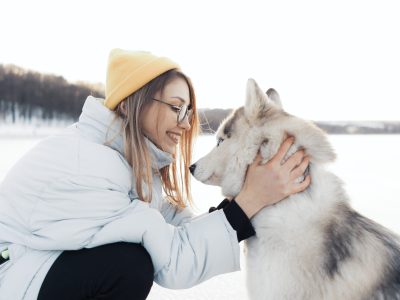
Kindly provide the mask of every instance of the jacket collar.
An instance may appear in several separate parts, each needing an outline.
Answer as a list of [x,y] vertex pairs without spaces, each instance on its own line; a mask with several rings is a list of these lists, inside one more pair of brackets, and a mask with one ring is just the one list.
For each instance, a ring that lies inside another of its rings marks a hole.
[[[105,144],[122,154],[124,157],[124,143],[121,131],[121,121],[119,118],[115,118],[115,113],[103,105],[104,99],[96,98],[90,95],[86,100],[83,107],[82,112],[79,118],[78,127],[82,130],[85,137],[101,144]],[[147,137],[145,139],[152,158],[152,165],[153,169],[160,169],[172,163],[173,159],[172,155],[166,152],[161,150],[156,146]]]

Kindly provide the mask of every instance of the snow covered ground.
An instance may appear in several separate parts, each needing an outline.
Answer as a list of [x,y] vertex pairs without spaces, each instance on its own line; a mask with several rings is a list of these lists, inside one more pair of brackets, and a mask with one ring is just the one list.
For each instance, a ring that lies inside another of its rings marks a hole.
[[[354,207],[363,214],[379,222],[393,230],[400,233],[400,221],[398,217],[400,210],[400,190],[399,179],[400,161],[399,157],[400,149],[400,135],[334,135],[330,137],[338,155],[338,160],[331,167],[345,182]],[[247,299],[244,281],[244,272],[236,272],[236,273],[220,275],[191,289],[175,291],[165,289],[155,284],[149,296],[150,300],[163,299],[185,300],[196,299],[219,300],[224,298],[234,300],[243,300]],[[58,128],[48,129],[42,128],[36,132],[36,136],[32,136],[32,132],[20,128],[8,132],[4,129],[0,133],[0,181],[6,173],[21,156],[49,133],[57,132]],[[223,200],[218,188],[206,186],[193,180],[193,193],[199,214]],[[195,159],[203,155],[215,145],[215,138],[211,136],[203,136],[198,140],[195,152]]]

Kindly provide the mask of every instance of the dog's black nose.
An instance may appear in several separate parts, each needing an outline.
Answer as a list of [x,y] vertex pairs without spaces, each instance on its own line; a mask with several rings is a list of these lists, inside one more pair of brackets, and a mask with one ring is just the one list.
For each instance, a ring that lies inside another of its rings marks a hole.
[[196,164],[192,164],[189,168],[190,171],[192,175],[193,175],[196,168]]

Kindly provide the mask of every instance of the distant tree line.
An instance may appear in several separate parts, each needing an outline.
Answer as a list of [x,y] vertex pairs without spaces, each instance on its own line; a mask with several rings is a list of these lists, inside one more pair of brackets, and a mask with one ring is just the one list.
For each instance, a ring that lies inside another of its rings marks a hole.
[[10,121],[40,119],[44,120],[63,119],[77,119],[81,111],[83,103],[88,95],[92,95],[98,97],[104,96],[101,85],[92,85],[85,83],[70,83],[61,76],[41,74],[33,71],[29,71],[13,65],[0,65],[0,120],[6,119]]
[[[51,75],[28,70],[22,68],[14,65],[0,65],[0,121],[5,121],[13,123],[23,121],[41,120],[48,121],[58,119],[77,120],[80,114],[84,102],[88,95],[92,95],[96,97],[104,97],[104,88],[102,84],[76,83],[70,83],[61,76]],[[220,123],[228,114],[232,110],[226,109],[202,109],[199,111],[203,133],[213,133],[218,127]]]
[[[83,82],[74,83],[70,83],[61,76],[42,74],[38,72],[26,70],[22,68],[12,65],[0,65],[0,122],[11,122],[13,123],[23,121],[30,122],[34,120],[50,121],[55,120],[67,120],[76,121],[81,112],[83,104],[88,95],[92,95],[96,97],[104,97],[104,88],[102,84],[91,84]],[[360,122],[349,121],[335,122],[318,122],[317,120],[316,124],[327,132],[335,134],[361,134],[400,133],[400,122],[396,121],[390,122],[386,121]],[[214,134],[220,124],[232,111],[232,109],[199,109],[202,132],[206,134]]]
[[400,121],[352,121],[330,122],[326,122],[320,121],[314,123],[327,132],[331,134],[400,134]]
[[211,134],[215,133],[218,128],[220,124],[232,111],[232,109],[199,109],[200,124],[201,124],[202,133],[207,134]]
[[[326,121],[314,121],[315,124],[329,134],[400,134],[400,121],[336,121],[332,122]],[[202,133],[207,134],[214,134],[217,130],[220,124],[232,111],[231,109],[200,109],[199,111]]]

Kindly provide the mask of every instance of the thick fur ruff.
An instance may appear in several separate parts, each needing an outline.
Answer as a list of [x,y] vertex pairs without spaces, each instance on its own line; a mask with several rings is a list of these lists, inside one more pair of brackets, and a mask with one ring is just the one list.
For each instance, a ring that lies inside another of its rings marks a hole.
[[400,299],[400,241],[398,236],[352,209],[340,179],[326,169],[324,165],[335,160],[335,154],[325,133],[312,123],[293,116],[283,111],[279,96],[276,91],[271,89],[264,94],[253,79],[249,79],[247,87],[246,105],[234,111],[221,125],[217,133],[218,145],[196,163],[193,173],[194,177],[204,183],[221,186],[224,195],[233,197],[237,195],[242,187],[247,167],[254,159],[260,149],[265,163],[276,153],[286,133],[295,137],[295,144],[290,151],[289,156],[301,147],[310,158],[309,171],[313,182],[306,191],[291,196],[275,205],[262,209],[252,220],[257,235],[246,240],[247,278],[248,293],[251,299],[317,299],[348,300],[367,299]]

